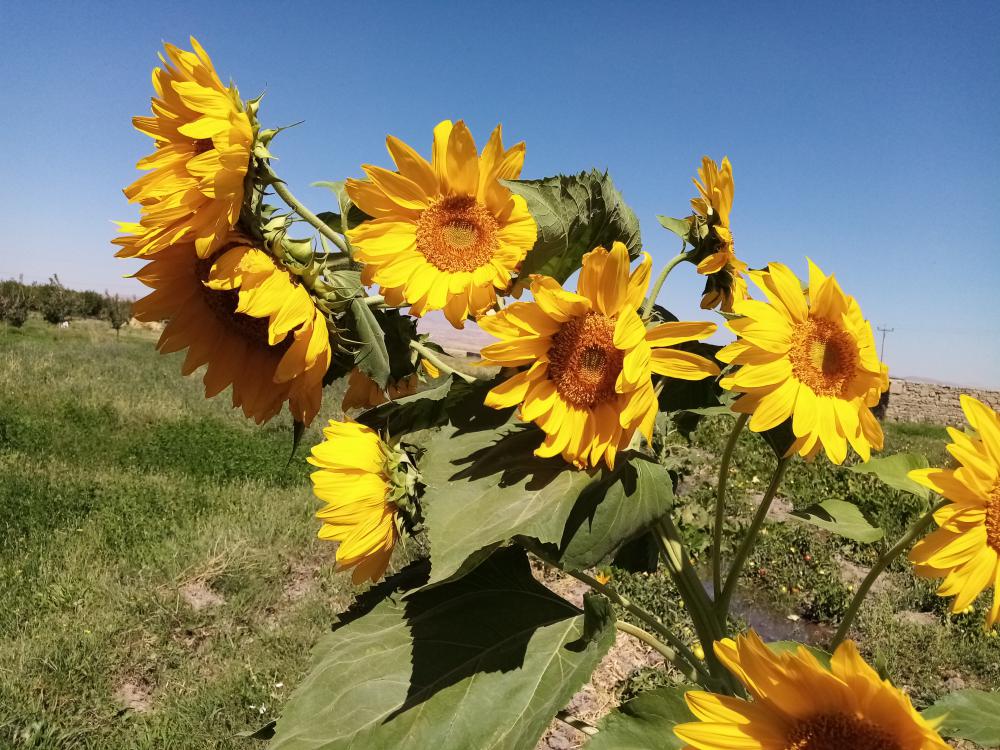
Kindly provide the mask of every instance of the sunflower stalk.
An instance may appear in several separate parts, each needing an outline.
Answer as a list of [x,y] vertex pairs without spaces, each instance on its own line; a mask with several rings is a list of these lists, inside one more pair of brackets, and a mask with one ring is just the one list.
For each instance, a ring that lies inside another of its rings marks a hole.
[[476,378],[465,373],[459,371],[443,362],[439,357],[438,354],[422,343],[414,340],[409,341],[410,348],[416,352],[438,369],[440,371],[449,374],[454,374],[468,383],[476,382]]
[[276,194],[296,213],[304,220],[316,229],[318,233],[330,241],[344,254],[350,259],[351,254],[349,248],[343,237],[332,229],[295,197],[288,188],[285,182],[272,170],[267,162],[262,160],[257,160],[258,173],[274,189]]
[[728,616],[730,601],[737,585],[743,568],[756,542],[768,511],[780,485],[782,478],[792,458],[783,456],[778,462],[767,490],[761,501],[738,549],[731,565],[720,596],[716,602],[716,611],[720,620],[724,622]]
[[672,647],[673,658],[668,657],[664,651],[656,649],[687,678],[705,687],[718,687],[718,682],[704,667],[687,645],[653,614],[633,602],[612,587],[599,581],[583,572],[565,568],[547,554],[542,546],[526,538],[520,538],[518,542],[543,563],[549,567],[562,572],[584,583],[647,624]]
[[718,479],[713,534],[712,559],[714,600],[719,601],[722,591],[722,566],[721,562],[723,529],[725,516],[725,502],[730,464],[738,438],[749,418],[748,414],[742,414],[737,417],[736,422],[730,434],[721,459]]
[[730,674],[715,656],[714,643],[726,636],[715,615],[712,605],[684,549],[679,531],[668,516],[653,524],[654,535],[660,550],[661,558],[679,592],[693,624],[711,673],[716,681],[727,687],[732,694],[738,694],[739,688]]
[[681,252],[672,258],[664,267],[657,278],[642,308],[641,316],[644,320],[648,320],[656,300],[662,287],[671,271],[682,262],[688,258],[689,253],[684,250],[687,244],[682,241],[682,248]]
[[929,527],[937,511],[948,504],[948,500],[942,499],[921,516],[891,548],[881,555],[859,586],[830,644],[831,651],[841,644],[847,636],[868,593],[880,575]]

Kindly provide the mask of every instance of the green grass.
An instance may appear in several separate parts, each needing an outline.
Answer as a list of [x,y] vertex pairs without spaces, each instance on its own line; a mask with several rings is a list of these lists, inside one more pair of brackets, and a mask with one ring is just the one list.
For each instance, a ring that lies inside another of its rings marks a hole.
[[[315,503],[308,486],[304,447],[290,463],[291,431],[285,419],[259,429],[223,400],[205,401],[198,379],[179,377],[180,356],[161,357],[153,349],[153,334],[125,330],[118,339],[104,323],[76,322],[65,331],[32,319],[23,329],[0,328],[0,637],[0,748],[224,748],[248,746],[235,733],[258,727],[273,717],[306,665],[309,648],[353,595],[347,577],[332,574],[333,548],[316,540]],[[323,414],[303,439],[303,447],[317,442]]]

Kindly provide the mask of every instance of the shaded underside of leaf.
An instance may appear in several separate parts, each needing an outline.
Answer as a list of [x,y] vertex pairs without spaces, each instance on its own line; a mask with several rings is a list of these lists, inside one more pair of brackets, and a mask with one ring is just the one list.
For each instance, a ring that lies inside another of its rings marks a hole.
[[583,255],[599,246],[610,249],[614,241],[624,242],[634,260],[642,249],[638,218],[625,202],[608,174],[593,170],[573,175],[558,175],[540,180],[504,181],[506,186],[525,199],[538,227],[537,241],[528,254],[519,273],[521,279],[537,273],[551,276],[561,283],[580,267]]
[[452,583],[402,596],[391,593],[393,584],[383,587],[384,598],[373,605],[370,601],[320,641],[314,651],[312,669],[289,701],[277,725],[272,750],[326,750],[411,747],[509,749],[532,747],[551,719],[585,681],[615,639],[611,607],[602,597],[588,597],[583,613],[533,580],[524,551],[509,547],[498,551],[469,575]]

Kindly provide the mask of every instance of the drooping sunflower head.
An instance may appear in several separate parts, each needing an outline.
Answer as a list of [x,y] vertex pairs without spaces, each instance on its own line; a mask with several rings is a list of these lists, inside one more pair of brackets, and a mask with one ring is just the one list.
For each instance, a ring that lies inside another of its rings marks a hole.
[[193,53],[165,44],[166,57],[160,56],[164,66],[153,71],[153,83],[156,95],[152,100],[152,116],[133,118],[134,127],[154,139],[156,151],[139,161],[136,167],[149,172],[124,190],[129,200],[141,205],[140,231],[125,227],[131,233],[114,241],[120,246],[119,257],[151,255],[179,242],[190,242],[199,256],[206,259],[222,245],[237,222],[244,199],[244,184],[250,164],[256,125],[235,88],[223,86],[206,51],[192,38]]
[[969,424],[976,433],[972,434],[948,427],[953,442],[946,447],[960,466],[956,469],[923,469],[910,472],[911,478],[952,501],[935,512],[935,520],[939,528],[915,545],[909,555],[918,576],[929,579],[945,578],[937,592],[942,596],[953,596],[951,612],[960,612],[969,607],[980,593],[992,586],[994,590],[992,605],[986,615],[985,624],[989,630],[1000,620],[1000,413],[987,405],[963,393],[960,402]]
[[726,324],[740,338],[718,353],[718,359],[741,367],[720,382],[724,388],[743,394],[733,407],[739,412],[752,414],[749,424],[752,431],[766,431],[791,418],[795,441],[789,450],[811,458],[823,447],[832,462],[839,464],[846,458],[848,443],[867,462],[872,449],[881,450],[883,442],[882,430],[870,410],[888,386],[887,369],[878,359],[871,327],[854,298],[844,294],[834,276],[827,277],[810,261],[810,280],[807,297],[794,273],[783,264],[773,263],[764,271],[749,273],[768,301],[745,300],[734,303],[734,312],[743,316]]
[[261,424],[277,414],[286,400],[294,418],[308,424],[319,410],[323,379],[332,358],[327,323],[303,287],[270,255],[240,236],[230,236],[229,241],[207,258],[199,258],[190,242],[172,246],[156,255],[135,277],[155,291],[134,304],[134,317],[145,322],[168,321],[157,346],[163,354],[188,348],[181,372],[186,375],[207,364],[204,378],[206,397],[212,397],[232,384],[233,407],[241,407],[246,415]]
[[512,194],[499,180],[518,178],[523,164],[524,143],[504,149],[499,125],[480,155],[465,123],[444,121],[435,128],[432,158],[430,163],[399,139],[389,136],[386,143],[398,171],[365,164],[366,180],[347,180],[347,191],[354,203],[373,218],[347,232],[357,260],[362,261],[364,284],[378,284],[387,302],[395,306],[409,305],[411,315],[420,316],[429,311],[441,309],[452,324],[461,329],[468,316],[478,317],[495,305],[497,291],[504,292],[536,238],[536,226],[523,198]]
[[932,725],[920,716],[906,695],[884,680],[862,659],[853,641],[843,642],[833,654],[829,669],[802,645],[794,652],[777,653],[769,648],[752,630],[748,635],[716,642],[715,651],[720,661],[745,685],[751,700],[698,691],[686,692],[686,703],[698,721],[676,725],[675,734],[695,750],[928,750],[947,750],[948,746],[940,737]]
[[734,184],[732,168],[728,157],[724,157],[721,166],[708,156],[702,158],[702,166],[698,171],[698,178],[692,179],[700,195],[691,199],[691,206],[695,213],[711,221],[716,225],[729,228],[729,219],[734,197]]
[[376,581],[384,575],[399,535],[398,520],[399,506],[397,502],[408,490],[400,481],[400,456],[370,428],[353,422],[340,422],[332,420],[324,430],[324,441],[313,448],[308,461],[319,469],[311,474],[315,496],[328,504],[316,514],[322,522],[319,538],[339,542],[336,557],[338,570],[353,568],[352,578],[356,585],[366,580]]
[[358,368],[353,368],[348,377],[348,387],[342,401],[342,410],[357,408],[363,409],[380,405],[386,402],[414,394],[425,376],[431,379],[437,378],[440,374],[439,370],[426,359],[421,359],[418,366],[420,370],[413,370],[409,374],[392,380],[385,390]]
[[693,181],[700,195],[690,200],[692,208],[707,224],[707,234],[696,239],[696,251],[693,259],[696,263],[698,273],[707,276],[701,304],[702,310],[720,307],[723,312],[732,312],[733,302],[747,298],[747,285],[743,276],[747,271],[747,265],[736,257],[730,223],[730,216],[734,194],[734,185],[732,168],[727,156],[723,159],[721,167],[714,160],[705,156],[697,177]]
[[705,284],[701,301],[700,307],[707,310],[717,308],[726,313],[732,313],[735,302],[744,300],[749,298],[748,287],[744,274],[748,269],[747,264],[734,256],[720,269],[706,275]]
[[631,274],[628,250],[617,241],[610,252],[600,247],[585,255],[576,294],[565,290],[551,277],[535,276],[530,287],[534,302],[515,302],[496,314],[479,320],[481,328],[502,340],[481,350],[485,361],[505,367],[528,367],[488,393],[486,404],[497,409],[520,404],[521,418],[537,423],[547,437],[535,453],[542,457],[559,455],[578,466],[596,466],[602,459],[613,468],[616,454],[627,446],[638,428],[649,440],[658,407],[651,380],[653,373],[696,381],[719,373],[713,362],[670,346],[707,337],[716,330],[713,323],[668,322],[647,330],[638,313],[648,285],[651,262],[648,254]]

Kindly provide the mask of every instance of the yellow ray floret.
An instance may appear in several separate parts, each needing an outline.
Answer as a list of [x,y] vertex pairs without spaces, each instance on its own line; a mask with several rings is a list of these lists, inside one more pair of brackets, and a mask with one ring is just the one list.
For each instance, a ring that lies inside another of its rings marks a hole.
[[719,374],[718,366],[701,356],[668,347],[710,336],[716,324],[696,322],[670,322],[646,330],[638,311],[648,288],[651,260],[648,254],[631,274],[628,250],[616,241],[611,252],[600,247],[585,255],[576,294],[565,290],[552,278],[536,275],[530,287],[534,302],[515,302],[497,314],[480,319],[481,328],[502,341],[482,349],[484,361],[506,367],[527,367],[489,393],[485,403],[497,409],[519,404],[522,419],[536,422],[547,435],[535,454],[543,457],[559,455],[578,466],[596,466],[602,459],[613,468],[616,454],[628,445],[636,429],[650,439],[658,404],[651,380],[653,373],[691,381]]
[[323,523],[318,534],[320,538],[339,542],[336,557],[338,570],[353,568],[352,578],[356,585],[366,580],[376,581],[384,575],[398,537],[396,521],[397,506],[388,499],[390,484],[386,463],[390,450],[374,431],[357,423],[330,421],[324,431],[324,441],[313,448],[308,461],[319,469],[311,474],[315,495],[328,504],[316,514]]
[[854,298],[844,294],[833,276],[827,277],[810,261],[810,281],[807,295],[793,272],[782,264],[772,263],[765,272],[750,272],[751,279],[763,292],[767,301],[746,300],[734,303],[734,313],[743,316],[726,324],[740,338],[718,353],[718,359],[739,366],[738,370],[721,381],[723,387],[743,395],[735,402],[735,411],[753,415],[748,423],[752,431],[766,431],[791,418],[795,441],[789,450],[811,458],[822,448],[833,463],[840,464],[846,459],[848,443],[867,462],[872,449],[882,450],[883,433],[871,410],[888,386],[888,370],[878,359],[871,327]]
[[499,124],[480,155],[465,122],[444,121],[435,128],[431,163],[406,144],[390,135],[386,143],[397,168],[395,172],[372,165],[364,165],[368,180],[347,180],[347,191],[354,203],[373,218],[347,232],[356,258],[364,264],[363,283],[378,284],[389,305],[410,307],[410,313],[418,317],[429,311],[441,309],[452,324],[461,329],[468,315],[479,317],[496,304],[496,291],[506,291],[516,270],[536,240],[536,226],[523,198],[512,194],[500,181],[519,177],[526,151],[522,142],[505,151]]
[[794,652],[774,653],[752,630],[748,635],[716,642],[715,651],[721,662],[744,684],[752,700],[690,690],[684,698],[697,721],[676,725],[675,734],[694,750],[949,750],[932,725],[920,716],[906,695],[884,680],[862,659],[854,643],[847,640],[835,650],[828,670],[802,645]]
[[224,242],[239,217],[244,195],[244,182],[249,166],[254,137],[252,122],[235,89],[223,86],[207,53],[192,37],[193,53],[165,44],[166,58],[161,56],[164,66],[153,71],[153,83],[156,94],[152,101],[152,116],[133,118],[135,128],[154,139],[156,151],[138,162],[137,167],[149,172],[124,190],[129,200],[140,204],[141,217],[138,226],[126,225],[122,229],[130,233],[114,241],[121,246],[118,256],[127,257],[153,254],[179,242],[191,242],[200,258],[208,257]]
[[733,239],[729,221],[734,197],[734,184],[732,168],[728,156],[723,159],[721,167],[706,155],[698,172],[699,179],[692,179],[699,193],[699,197],[691,199],[691,205],[694,211],[708,221],[712,231],[708,240],[715,246],[698,262],[697,273],[708,276],[701,302],[702,309],[712,309],[719,306],[724,312],[732,312],[733,303],[747,298],[747,285],[743,276],[748,270],[747,265],[735,255]]
[[1000,620],[1000,414],[988,405],[963,394],[961,404],[969,424],[976,433],[971,435],[949,427],[949,433],[953,441],[947,448],[959,465],[957,469],[923,469],[910,472],[911,478],[952,501],[935,512],[934,517],[939,528],[915,545],[909,556],[919,576],[930,579],[945,578],[937,592],[942,596],[953,596],[951,612],[960,612],[969,607],[980,593],[993,586],[993,601],[984,622],[989,630]]
[[323,379],[332,358],[326,321],[304,288],[268,254],[236,236],[209,258],[199,259],[189,242],[177,245],[159,253],[135,276],[154,291],[133,306],[136,319],[149,322],[168,320],[157,346],[163,354],[188,348],[181,372],[186,375],[207,364],[204,380],[206,397],[212,397],[232,384],[233,407],[241,407],[246,415],[261,424],[277,414],[286,400],[294,418],[308,424],[319,410]]

